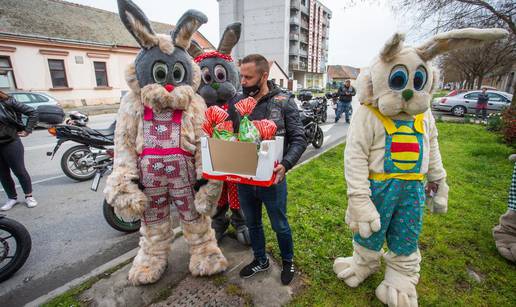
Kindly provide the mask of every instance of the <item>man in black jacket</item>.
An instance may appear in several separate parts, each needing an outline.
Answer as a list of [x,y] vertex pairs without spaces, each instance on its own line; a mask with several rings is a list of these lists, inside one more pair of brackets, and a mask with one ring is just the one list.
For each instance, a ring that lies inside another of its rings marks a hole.
[[[16,175],[25,194],[25,199],[24,203],[30,208],[35,207],[37,202],[32,195],[32,190],[31,179],[25,167],[24,158],[24,147],[19,137],[25,137],[29,135],[36,124],[38,119],[37,111],[33,108],[17,101],[0,90],[0,181],[8,197],[7,201],[0,209],[4,211],[8,210],[18,203],[15,184],[11,176],[11,171]],[[21,114],[28,116],[28,120],[26,125],[22,124]]]
[[287,198],[287,187],[285,175],[297,162],[307,147],[307,143],[303,127],[300,120],[298,108],[293,97],[275,86],[272,82],[268,82],[269,68],[268,62],[262,55],[252,54],[243,59],[240,66],[241,82],[244,96],[252,96],[258,102],[253,112],[250,116],[251,120],[269,119],[275,122],[277,126],[277,136],[283,136],[285,140],[283,161],[274,169],[276,176],[275,184],[266,188],[240,184],[238,188],[239,200],[245,216],[250,235],[251,243],[255,258],[253,262],[243,268],[240,272],[241,277],[248,278],[261,271],[266,271],[269,267],[269,262],[265,250],[265,240],[262,223],[262,203],[265,205],[272,227],[276,234],[283,263],[281,278],[283,284],[289,284],[294,277],[293,252],[293,243],[291,231],[286,214]]
[[335,124],[339,120],[343,112],[345,115],[345,119],[348,124],[350,122],[351,104],[353,96],[355,96],[356,92],[354,88],[351,85],[349,80],[346,80],[344,86],[339,87],[337,94],[338,96],[338,100],[336,113]]

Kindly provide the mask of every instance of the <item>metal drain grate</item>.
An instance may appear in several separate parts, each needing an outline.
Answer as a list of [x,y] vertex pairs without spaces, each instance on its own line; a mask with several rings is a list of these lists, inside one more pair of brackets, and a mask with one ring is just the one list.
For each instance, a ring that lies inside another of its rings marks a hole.
[[237,295],[231,295],[226,292],[227,283],[216,287],[208,278],[202,278],[188,277],[181,282],[172,290],[172,294],[165,300],[161,302],[151,305],[154,307],[167,307],[171,306],[176,307],[191,307],[195,306],[212,307],[230,306],[232,307],[245,305],[245,300]]

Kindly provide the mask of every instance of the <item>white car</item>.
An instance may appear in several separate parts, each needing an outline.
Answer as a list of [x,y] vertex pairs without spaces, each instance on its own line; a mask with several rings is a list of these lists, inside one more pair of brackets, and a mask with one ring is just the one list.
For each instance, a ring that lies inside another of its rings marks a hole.
[[[436,98],[432,101],[432,108],[436,110],[450,112],[456,116],[463,116],[466,114],[475,114],[478,97],[478,95],[483,91],[479,90],[464,92],[455,95]],[[491,113],[495,112],[499,112],[510,106],[513,95],[505,92],[499,91],[488,90],[487,93],[489,100],[487,108],[487,111]]]

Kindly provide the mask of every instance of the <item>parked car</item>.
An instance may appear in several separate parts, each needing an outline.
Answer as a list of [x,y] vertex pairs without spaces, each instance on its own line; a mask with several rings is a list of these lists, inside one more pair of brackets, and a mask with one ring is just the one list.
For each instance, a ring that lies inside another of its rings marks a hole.
[[[436,110],[450,112],[456,116],[463,116],[468,113],[475,114],[478,97],[482,90],[477,90],[475,91],[470,91],[463,93],[458,93],[452,96],[448,96],[437,98],[432,101],[432,108]],[[512,95],[508,93],[499,91],[489,91],[488,89],[487,93],[489,97],[488,108],[488,112],[499,112],[505,108],[509,107],[512,99]]]
[[[57,99],[45,93],[40,92],[18,91],[8,92],[9,96],[10,95],[18,101],[26,104],[36,109],[40,113],[39,120],[37,126],[41,127],[45,127],[49,124],[60,124],[64,119],[64,111],[61,105]],[[25,123],[26,119],[26,116],[22,116],[22,119]]]
[[17,91],[12,92],[8,92],[8,94],[15,98],[19,102],[24,103],[36,108],[42,105],[54,105],[61,106],[57,99],[45,93],[39,92]]

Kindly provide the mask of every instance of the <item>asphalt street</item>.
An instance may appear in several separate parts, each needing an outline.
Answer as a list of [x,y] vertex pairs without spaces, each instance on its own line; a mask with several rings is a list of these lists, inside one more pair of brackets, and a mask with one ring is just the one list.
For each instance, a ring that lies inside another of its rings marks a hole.
[[[33,182],[34,195],[40,204],[35,208],[29,209],[23,204],[19,204],[9,211],[3,213],[25,225],[32,237],[32,251],[25,265],[12,277],[0,285],[0,306],[18,306],[31,301],[115,258],[136,247],[138,242],[138,234],[124,234],[113,229],[105,222],[102,214],[103,188],[105,180],[103,179],[98,193],[90,190],[91,181],[77,182],[65,176],[60,168],[60,159],[65,150],[75,144],[71,142],[62,146],[52,161],[45,153],[53,148],[57,141],[45,130],[36,130],[33,134],[23,140],[25,147],[25,161]],[[319,150],[310,145],[299,162],[301,162],[321,152],[345,138],[348,126],[344,121],[334,124],[334,112],[330,105],[328,109],[328,122],[322,126],[325,135],[323,147]],[[107,128],[115,118],[115,113],[91,117],[89,126],[94,129]],[[6,196],[2,189],[0,203],[6,202]],[[19,199],[23,199],[23,193],[18,186]]]

